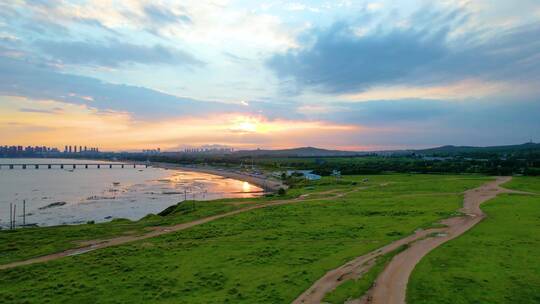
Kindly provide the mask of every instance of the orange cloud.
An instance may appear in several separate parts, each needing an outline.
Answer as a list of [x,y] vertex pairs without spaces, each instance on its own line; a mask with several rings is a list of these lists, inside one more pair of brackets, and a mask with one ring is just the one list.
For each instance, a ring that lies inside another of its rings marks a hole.
[[77,105],[48,100],[35,101],[20,97],[6,97],[0,97],[0,140],[3,144],[48,145],[60,147],[71,144],[97,146],[109,150],[131,150],[158,147],[165,149],[173,149],[184,146],[211,144],[218,144],[234,146],[240,148],[269,147],[287,147],[314,144],[318,142],[325,142],[326,138],[334,138],[338,135],[360,132],[363,128],[353,125],[336,124],[320,121],[270,120],[264,117],[233,113],[222,114],[205,117],[180,117],[172,119],[153,121],[136,120],[127,113],[101,111],[82,105]]

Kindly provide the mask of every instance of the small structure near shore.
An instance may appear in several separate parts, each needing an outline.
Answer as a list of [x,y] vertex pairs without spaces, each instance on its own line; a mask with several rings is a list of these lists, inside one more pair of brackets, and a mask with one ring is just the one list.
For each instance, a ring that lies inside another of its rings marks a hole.
[[313,170],[287,170],[285,173],[287,177],[294,176],[304,177],[307,180],[320,180],[321,178],[321,176],[313,173]]

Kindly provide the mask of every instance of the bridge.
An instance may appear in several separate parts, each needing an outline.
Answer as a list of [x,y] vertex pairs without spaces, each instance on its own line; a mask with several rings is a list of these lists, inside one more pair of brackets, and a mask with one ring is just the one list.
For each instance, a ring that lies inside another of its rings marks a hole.
[[0,163],[0,169],[6,168],[13,169],[26,169],[31,168],[38,169],[42,168],[51,169],[55,168],[64,169],[73,169],[82,168],[87,169],[92,168],[96,169],[105,168],[143,168],[147,168],[151,165],[142,163],[48,163],[50,164],[42,163],[16,163],[4,164]]

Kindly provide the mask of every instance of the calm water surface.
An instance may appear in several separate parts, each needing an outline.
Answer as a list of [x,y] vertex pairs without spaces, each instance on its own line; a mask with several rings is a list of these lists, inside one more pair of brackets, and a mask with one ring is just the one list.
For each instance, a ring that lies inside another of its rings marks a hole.
[[[28,167],[25,171],[19,167],[11,170],[4,166],[0,171],[0,226],[8,227],[10,202],[17,205],[17,224],[22,224],[22,214],[23,200],[26,201],[26,223],[35,223],[41,226],[82,223],[91,220],[102,222],[117,218],[139,219],[150,213],[156,213],[184,199],[208,200],[222,198],[243,198],[261,195],[262,189],[245,182],[202,173],[154,168],[103,168],[75,169],[67,168],[61,169],[57,167],[52,169]],[[83,160],[39,159],[0,159],[0,163],[71,163],[97,163],[97,161]]]

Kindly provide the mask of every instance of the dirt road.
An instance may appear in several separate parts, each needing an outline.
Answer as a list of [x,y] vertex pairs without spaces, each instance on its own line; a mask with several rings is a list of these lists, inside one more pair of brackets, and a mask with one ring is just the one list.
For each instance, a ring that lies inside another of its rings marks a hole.
[[435,236],[423,239],[413,243],[408,249],[394,257],[377,279],[374,286],[362,300],[360,303],[387,304],[401,304],[405,303],[406,297],[406,290],[409,277],[417,263],[429,252],[444,243],[464,233],[482,220],[486,216],[479,207],[482,203],[496,197],[498,194],[516,192],[499,187],[500,185],[511,180],[511,177],[498,177],[495,181],[487,183],[478,188],[473,189],[465,192],[464,205],[461,210],[466,216],[450,218],[441,222],[448,226],[441,232]]
[[358,278],[373,266],[376,258],[392,251],[405,244],[411,245],[408,249],[395,256],[377,280],[374,287],[363,298],[350,301],[347,303],[375,303],[379,304],[405,303],[405,294],[408,278],[414,267],[424,255],[441,244],[460,235],[478,223],[485,216],[480,207],[481,203],[493,198],[501,193],[511,193],[516,192],[498,187],[512,178],[510,177],[497,177],[495,181],[489,182],[477,188],[466,191],[464,195],[464,204],[461,210],[466,216],[453,217],[440,222],[448,227],[434,229],[420,230],[412,235],[394,242],[379,249],[359,257],[344,265],[327,273],[294,301],[293,304],[320,303],[326,294],[332,291],[341,284],[350,279]]

